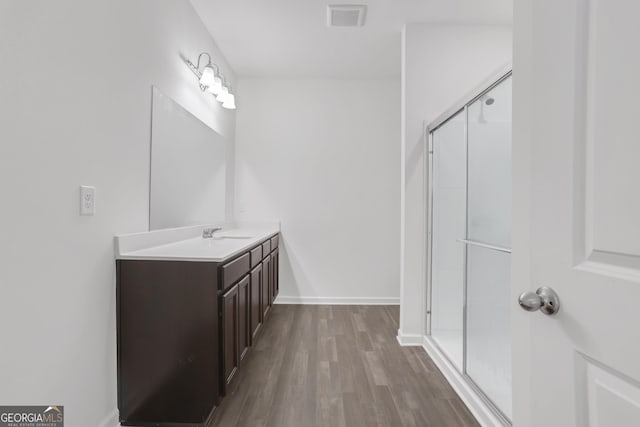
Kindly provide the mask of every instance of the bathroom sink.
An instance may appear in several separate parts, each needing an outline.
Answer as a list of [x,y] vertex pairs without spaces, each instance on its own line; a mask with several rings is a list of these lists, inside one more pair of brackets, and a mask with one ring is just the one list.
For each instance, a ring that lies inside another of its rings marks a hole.
[[230,239],[235,240],[242,240],[251,239],[254,237],[252,236],[215,236],[211,239],[216,240],[226,240]]

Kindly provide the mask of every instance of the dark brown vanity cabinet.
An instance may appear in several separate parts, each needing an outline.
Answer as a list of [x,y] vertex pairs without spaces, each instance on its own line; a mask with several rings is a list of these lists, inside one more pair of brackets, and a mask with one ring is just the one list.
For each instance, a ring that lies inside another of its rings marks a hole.
[[118,405],[121,425],[150,426],[173,426],[178,425],[203,427],[208,425],[215,409],[254,343],[265,317],[279,289],[278,278],[279,267],[278,234],[231,259],[220,262],[121,260],[116,261],[117,278]]

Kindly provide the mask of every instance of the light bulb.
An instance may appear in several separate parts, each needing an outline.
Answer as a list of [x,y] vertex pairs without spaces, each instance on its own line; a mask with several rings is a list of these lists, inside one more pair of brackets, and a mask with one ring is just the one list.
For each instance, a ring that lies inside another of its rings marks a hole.
[[222,89],[222,81],[220,77],[216,75],[215,74],[213,83],[207,89],[208,91],[214,95],[218,95]]
[[228,88],[225,86],[223,86],[216,98],[216,100],[222,103],[224,103],[227,99],[229,95]]
[[229,93],[226,100],[223,102],[222,107],[228,109],[232,109],[230,110],[236,109],[235,100],[235,96],[231,93]]
[[201,76],[199,81],[201,85],[206,87],[210,87],[214,84],[215,80],[215,73],[213,68],[209,65],[204,68]]

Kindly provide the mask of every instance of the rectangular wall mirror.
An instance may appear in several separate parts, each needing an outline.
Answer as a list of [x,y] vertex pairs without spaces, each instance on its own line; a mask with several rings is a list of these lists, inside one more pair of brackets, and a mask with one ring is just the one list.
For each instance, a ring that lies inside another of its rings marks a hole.
[[216,132],[173,100],[154,87],[152,95],[152,118],[151,167],[149,229],[154,230],[220,222],[225,220],[226,141],[223,136]]

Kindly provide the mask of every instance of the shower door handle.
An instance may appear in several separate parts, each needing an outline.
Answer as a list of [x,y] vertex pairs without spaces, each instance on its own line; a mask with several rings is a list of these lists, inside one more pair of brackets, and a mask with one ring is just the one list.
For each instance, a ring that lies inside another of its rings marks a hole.
[[547,315],[554,315],[559,311],[560,303],[557,293],[551,288],[544,286],[538,288],[535,293],[530,291],[522,293],[519,297],[518,300],[520,307],[527,311],[533,312],[538,310]]

